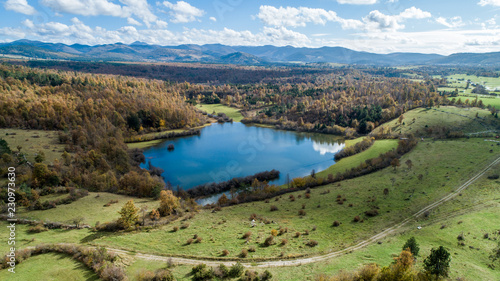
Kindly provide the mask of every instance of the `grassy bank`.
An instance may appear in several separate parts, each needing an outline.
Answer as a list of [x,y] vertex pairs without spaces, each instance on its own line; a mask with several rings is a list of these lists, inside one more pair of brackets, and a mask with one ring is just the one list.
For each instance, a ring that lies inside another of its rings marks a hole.
[[222,113],[226,114],[229,118],[231,118],[236,122],[240,122],[243,118],[243,117],[239,109],[227,106],[220,104],[197,104],[196,107],[210,114],[214,113],[212,112],[218,113]]

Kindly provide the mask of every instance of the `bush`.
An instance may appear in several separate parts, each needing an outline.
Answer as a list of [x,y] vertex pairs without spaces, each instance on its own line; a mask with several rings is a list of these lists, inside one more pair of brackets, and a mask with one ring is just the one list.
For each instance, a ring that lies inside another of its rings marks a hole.
[[318,242],[315,240],[310,240],[305,244],[310,247],[314,247],[318,245]]
[[281,241],[281,245],[286,246],[284,245],[288,244],[288,240],[286,239],[282,239]]
[[241,276],[244,270],[244,268],[242,264],[238,262],[237,263],[231,266],[229,271],[228,276],[230,278],[236,278]]
[[248,250],[246,249],[242,249],[242,250],[239,256],[241,258],[246,258],[248,255]]
[[270,207],[270,211],[278,211],[278,207],[274,205],[271,205]]
[[190,238],[186,241],[186,245],[188,245],[192,244],[194,240],[191,238]]
[[278,235],[278,231],[274,229],[271,230],[271,235],[273,236],[277,236]]
[[248,251],[251,252],[255,252],[256,250],[257,249],[253,246],[249,247]]
[[333,224],[334,227],[336,227],[340,226],[341,223],[338,221],[334,221]]
[[226,249],[225,248],[222,252],[222,256],[228,256],[229,255],[229,251]]
[[300,232],[296,232],[295,235],[296,238],[298,238],[302,235],[301,234]]
[[30,226],[28,229],[28,233],[38,233],[46,231],[48,231],[48,229],[42,224],[44,223],[40,223],[34,226]]
[[360,216],[355,216],[353,220],[355,222],[359,222],[361,220]]
[[377,216],[379,213],[377,209],[371,209],[373,210],[366,211],[365,214],[366,216],[371,217]]
[[272,279],[272,274],[267,270],[266,270],[261,274],[260,279],[262,281],[267,281]]
[[264,245],[266,246],[270,246],[274,244],[274,238],[272,235],[270,236],[269,237],[265,239]]
[[187,222],[181,225],[181,229],[186,229],[191,225]]
[[280,228],[279,231],[279,235],[283,235],[283,234],[288,232],[288,228]]
[[202,242],[202,238],[201,237],[197,237],[195,242],[197,243],[201,243]]
[[172,232],[177,232],[179,230],[179,226],[174,226],[172,230]]
[[218,278],[223,279],[227,278],[229,274],[229,269],[226,265],[222,264],[221,264],[216,268],[215,273],[215,274]]
[[247,239],[251,237],[252,232],[249,231],[245,233],[242,238],[245,239]]
[[116,281],[127,280],[127,277],[124,269],[123,268],[112,265],[108,266],[103,269],[100,275],[101,279],[107,281]]
[[300,210],[299,210],[298,214],[301,216],[305,216],[306,215],[306,211],[302,209]]

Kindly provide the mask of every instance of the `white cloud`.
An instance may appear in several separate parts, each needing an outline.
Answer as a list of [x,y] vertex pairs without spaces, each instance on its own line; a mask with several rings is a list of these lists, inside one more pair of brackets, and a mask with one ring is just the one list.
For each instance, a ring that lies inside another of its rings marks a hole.
[[361,5],[369,5],[377,3],[377,0],[338,0],[336,1],[340,4],[344,4]]
[[156,21],[157,17],[156,15],[152,13],[146,0],[120,0],[121,3],[126,5],[122,6],[106,0],[41,0],[41,3],[46,6],[59,13],[67,13],[86,16],[97,16],[101,15],[127,18],[129,24],[137,24],[128,19],[133,15],[137,16],[140,19],[149,27],[150,23]]
[[127,17],[127,23],[132,25],[141,26],[142,24],[133,18],[129,17],[128,19]]
[[436,22],[441,24],[449,28],[455,28],[459,27],[464,26],[464,22],[463,24],[462,19],[460,16],[456,16],[449,19],[443,18],[445,17],[440,17],[436,18]]
[[336,20],[338,17],[334,11],[327,11],[323,9],[301,7],[297,8],[293,7],[281,7],[277,8],[272,6],[262,5],[259,10],[259,12],[256,17],[263,21],[265,24],[275,26],[292,26],[290,27],[304,26],[310,22],[323,25],[327,22]]
[[210,17],[209,19],[214,22],[215,22],[218,20],[214,17]]
[[113,3],[106,0],[42,0],[41,3],[57,12],[61,12],[80,15],[89,16],[94,16],[101,15],[121,17],[127,17],[131,14],[124,10],[122,6]]
[[478,5],[483,6],[489,5],[496,6],[500,6],[500,0],[481,0],[478,4]]
[[199,17],[203,16],[205,13],[204,11],[195,7],[184,1],[178,1],[176,4],[166,1],[162,4],[171,10],[170,14],[173,18],[171,21],[175,23],[186,23],[196,21],[198,16]]
[[431,17],[431,13],[422,10],[414,7],[412,7],[405,10],[397,15],[386,15],[377,10],[371,11],[368,16],[364,17],[363,20],[366,24],[364,29],[371,30],[396,30],[403,29],[405,26],[401,23],[407,19],[421,19]]
[[430,13],[414,7],[409,8],[397,15],[386,15],[377,10],[372,11],[365,17],[361,20],[353,19],[345,19],[337,15],[335,11],[321,9],[317,8],[296,7],[281,7],[277,8],[272,6],[262,5],[259,10],[259,13],[255,16],[267,25],[278,27],[282,26],[291,27],[306,26],[307,23],[311,23],[324,25],[328,22],[336,22],[340,24],[343,29],[387,30],[396,30],[405,28],[402,22],[408,19],[421,19],[431,17]]
[[26,0],[7,0],[4,4],[4,8],[7,10],[11,10],[20,13],[28,15],[32,15],[36,13],[36,11],[33,7],[28,4]]
[[6,36],[12,38],[19,39],[24,38],[26,34],[20,28],[4,27],[2,28],[0,28],[0,36]]

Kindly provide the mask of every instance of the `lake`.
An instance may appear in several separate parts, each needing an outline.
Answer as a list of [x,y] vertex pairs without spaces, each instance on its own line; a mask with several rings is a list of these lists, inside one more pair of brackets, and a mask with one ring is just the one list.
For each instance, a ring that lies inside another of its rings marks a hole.
[[[335,163],[333,159],[334,154],[344,147],[343,139],[329,135],[292,132],[247,125],[237,122],[220,124],[216,123],[202,129],[200,135],[176,138],[167,140],[144,151],[146,161],[151,161],[152,165],[164,169],[163,178],[174,187],[179,185],[185,190],[204,183],[227,181],[232,178],[252,175],[259,172],[275,169],[281,171],[280,178],[269,183],[274,184],[285,184],[288,173],[291,179],[308,175],[312,170],[319,171],[324,170]],[[173,144],[175,148],[169,151],[166,146]],[[147,164],[141,166],[146,169]]]

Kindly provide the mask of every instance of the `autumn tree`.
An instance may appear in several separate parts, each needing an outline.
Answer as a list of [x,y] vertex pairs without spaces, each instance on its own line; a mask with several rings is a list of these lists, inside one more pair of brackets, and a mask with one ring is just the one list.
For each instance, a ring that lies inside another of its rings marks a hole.
[[180,205],[179,199],[175,196],[173,194],[171,190],[162,190],[160,193],[160,206],[158,210],[162,216],[167,216],[175,212],[175,211]]
[[137,223],[139,219],[138,214],[138,209],[134,204],[133,200],[129,200],[122,208],[118,213],[122,216],[118,219],[118,223],[122,228],[127,229],[131,227]]
[[153,221],[155,221],[159,219],[160,218],[160,214],[157,209],[153,209],[150,213],[150,219]]
[[435,249],[431,249],[431,253],[424,261],[424,269],[426,273],[435,276],[436,278],[443,277],[448,277],[449,268],[449,264],[451,259],[449,252],[442,246],[438,247],[440,248]]

